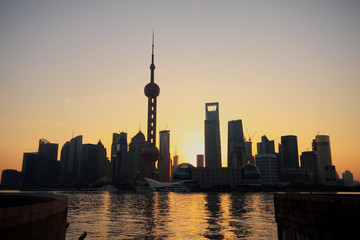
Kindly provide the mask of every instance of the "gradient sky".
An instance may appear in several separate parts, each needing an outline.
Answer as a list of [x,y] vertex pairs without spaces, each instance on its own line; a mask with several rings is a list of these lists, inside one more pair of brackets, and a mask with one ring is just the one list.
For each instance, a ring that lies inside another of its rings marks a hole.
[[157,130],[169,129],[172,155],[177,150],[181,162],[195,163],[196,153],[204,153],[205,102],[219,102],[222,152],[222,163],[226,167],[227,125],[228,120],[242,119],[245,136],[256,134],[253,138],[253,152],[256,153],[256,144],[264,134],[278,145],[281,136],[292,134],[298,136],[299,153],[311,149],[311,142],[317,133],[330,136],[333,163],[340,176],[347,169],[354,173],[356,179],[360,180],[360,2],[355,0],[341,1],[252,1],[141,1],[89,0],[64,1],[0,0],[0,171],[8,168],[21,170],[23,152],[37,152],[39,138],[44,138],[59,145],[59,154],[64,143],[72,138],[72,133],[84,136],[84,143],[97,143],[100,138],[109,154],[113,132],[128,131],[128,142],[140,130],[146,134],[147,101],[142,89],[150,80],[151,34],[155,28],[155,80],[161,90],[158,100]]

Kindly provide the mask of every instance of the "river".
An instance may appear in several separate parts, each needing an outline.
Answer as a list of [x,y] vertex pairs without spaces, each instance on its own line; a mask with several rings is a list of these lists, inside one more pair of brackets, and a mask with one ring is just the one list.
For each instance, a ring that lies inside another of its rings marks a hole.
[[83,231],[87,232],[86,240],[95,239],[277,239],[277,227],[274,217],[273,195],[269,193],[192,193],[158,192],[149,193],[93,191],[92,192],[57,191],[52,193],[67,195],[69,199],[68,218],[69,226],[66,233],[66,239],[77,239]]

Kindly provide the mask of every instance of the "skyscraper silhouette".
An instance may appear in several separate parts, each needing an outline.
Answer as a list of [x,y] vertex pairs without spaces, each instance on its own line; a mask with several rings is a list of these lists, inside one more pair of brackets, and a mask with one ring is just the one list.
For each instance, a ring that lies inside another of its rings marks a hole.
[[159,180],[162,182],[171,182],[171,170],[170,149],[170,131],[168,130],[162,130],[164,131],[160,131],[160,158],[158,164]]
[[120,176],[120,172],[119,174],[120,168],[117,162],[116,161],[117,153],[119,150],[120,134],[118,133],[113,133],[113,138],[111,148],[111,154],[110,161],[111,159],[112,170],[113,184],[117,184],[119,181],[117,177],[118,176]]
[[282,164],[282,168],[286,168],[297,169],[299,168],[298,153],[297,136],[292,135],[288,135],[286,136],[281,136],[281,146]]
[[62,184],[68,185],[69,184],[80,181],[79,180],[80,172],[81,171],[80,166],[82,148],[83,136],[79,135],[64,144],[61,151],[61,156],[60,160],[61,166],[61,174]]
[[240,168],[244,163],[245,165],[245,151],[244,140],[243,131],[242,120],[234,120],[228,122],[228,167],[231,168]]
[[148,100],[148,114],[147,137],[147,145],[142,151],[142,155],[144,162],[142,173],[142,177],[153,178],[157,178],[156,168],[155,167],[155,163],[159,157],[159,151],[156,146],[156,119],[157,101],[157,97],[160,93],[160,89],[158,85],[154,81],[154,72],[155,68],[154,59],[154,35],[153,33],[152,44],[152,58],[150,67],[151,71],[150,82],[145,87],[144,92]]
[[141,177],[141,171],[144,164],[143,163],[143,159],[141,155],[142,148],[143,149],[146,145],[146,143],[144,134],[140,131],[135,135],[135,136],[131,138],[131,141],[129,145],[129,152],[131,164],[131,173],[130,175],[131,181],[136,182],[137,178]]
[[260,154],[275,154],[274,141],[274,140],[269,141],[267,137],[264,134],[261,138],[261,142],[257,143],[257,153]]
[[332,161],[331,154],[330,141],[329,136],[325,135],[317,135],[313,141],[312,148],[313,146],[313,151],[315,151],[317,155],[318,161],[318,172],[319,182],[323,184],[326,182],[328,177],[325,175],[329,174],[325,172],[329,171],[332,167]]
[[205,168],[221,168],[221,153],[220,140],[219,117],[219,112],[218,103],[217,102],[213,103],[206,103],[206,108],[205,131]]
[[51,143],[45,139],[40,139],[39,142],[38,158],[37,171],[37,184],[41,186],[50,186],[54,184],[57,184],[58,179],[57,179],[59,172],[59,162],[57,161],[58,149],[58,144],[52,143]]

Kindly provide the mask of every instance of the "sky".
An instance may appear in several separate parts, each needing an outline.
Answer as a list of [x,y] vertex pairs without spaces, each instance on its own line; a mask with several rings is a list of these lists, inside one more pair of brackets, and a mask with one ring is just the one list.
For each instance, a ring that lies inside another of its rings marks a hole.
[[299,153],[311,149],[311,143],[317,134],[330,136],[332,160],[340,176],[346,170],[350,170],[356,179],[360,180],[360,42],[360,2],[355,0],[253,1],[202,1],[158,1],[83,0],[69,1],[0,0],[0,171],[7,169],[21,170],[23,152],[37,152],[39,139],[44,138],[59,145],[59,159],[62,146],[74,136],[83,135],[83,142],[96,144],[100,139],[107,149],[109,157],[113,132],[128,132],[128,143],[140,129],[145,135],[147,124],[147,101],[143,89],[150,79],[151,43],[153,29],[155,33],[155,82],[161,87],[158,99],[157,130],[170,130],[170,144],[172,156],[177,152],[180,162],[189,162],[196,166],[196,154],[204,154],[204,134],[205,102],[219,102],[222,155],[223,166],[227,165],[227,123],[231,120],[242,119],[245,137],[253,140],[253,153],[256,154],[256,144],[264,134],[277,145],[283,135],[297,135]]

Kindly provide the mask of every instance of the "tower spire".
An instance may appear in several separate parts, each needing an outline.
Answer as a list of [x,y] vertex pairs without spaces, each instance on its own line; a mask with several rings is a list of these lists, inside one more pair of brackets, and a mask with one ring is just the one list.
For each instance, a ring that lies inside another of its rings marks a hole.
[[153,83],[154,83],[154,72],[155,68],[154,59],[154,31],[153,29],[152,42],[152,56],[150,68],[151,70],[151,75],[150,82]]

